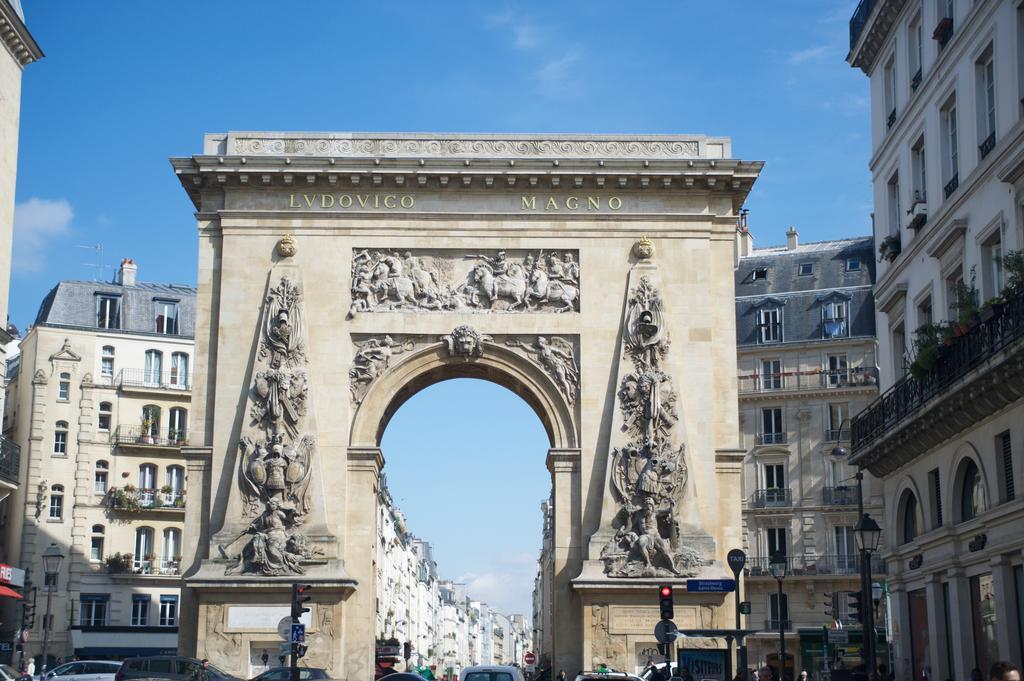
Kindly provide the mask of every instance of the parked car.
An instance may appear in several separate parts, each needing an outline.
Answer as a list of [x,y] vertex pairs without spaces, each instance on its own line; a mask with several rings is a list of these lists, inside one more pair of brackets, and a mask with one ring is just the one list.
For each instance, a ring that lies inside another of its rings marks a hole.
[[[113,681],[128,681],[134,679],[165,679],[171,681],[192,681],[197,675],[201,666],[201,660],[189,657],[173,656],[153,656],[127,659],[122,663],[115,676]],[[207,671],[210,681],[238,681],[235,677],[221,670],[210,664]]]
[[639,677],[625,672],[611,671],[586,671],[580,673],[575,677],[575,681],[643,681]]
[[46,672],[45,681],[113,681],[121,663],[116,661],[96,660],[81,660],[61,664]]
[[491,665],[464,667],[459,677],[460,681],[525,681],[520,668],[513,666]]
[[18,671],[9,665],[4,664],[0,664],[0,680],[5,681],[16,681],[21,675]]
[[[249,681],[290,681],[290,667],[278,667],[266,670]],[[331,678],[324,669],[299,667],[299,681],[322,681]]]

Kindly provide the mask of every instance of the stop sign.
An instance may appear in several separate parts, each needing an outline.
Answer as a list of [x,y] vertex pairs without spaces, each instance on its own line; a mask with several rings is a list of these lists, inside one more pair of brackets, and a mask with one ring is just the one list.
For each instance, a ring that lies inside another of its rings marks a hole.
[[526,652],[524,655],[524,664],[529,665],[534,665],[536,662],[536,655],[532,652]]

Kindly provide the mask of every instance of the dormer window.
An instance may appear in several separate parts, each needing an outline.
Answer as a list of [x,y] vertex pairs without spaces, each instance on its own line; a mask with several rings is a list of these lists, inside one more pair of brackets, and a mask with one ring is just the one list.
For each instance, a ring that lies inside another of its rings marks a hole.
[[752,270],[751,280],[756,282],[757,281],[766,281],[768,274],[768,267],[759,267]]
[[849,326],[848,322],[849,308],[849,302],[841,299],[822,303],[822,338],[834,338],[849,336]]
[[758,312],[759,343],[773,343],[782,341],[782,309],[775,307],[770,308],[762,308]]
[[813,274],[813,263],[800,263],[798,267],[798,276],[808,276]]
[[120,329],[120,296],[100,295],[97,298],[97,327],[103,329]]
[[851,272],[857,271],[861,271],[862,267],[862,264],[860,260],[855,258],[851,258],[846,260],[846,271]]

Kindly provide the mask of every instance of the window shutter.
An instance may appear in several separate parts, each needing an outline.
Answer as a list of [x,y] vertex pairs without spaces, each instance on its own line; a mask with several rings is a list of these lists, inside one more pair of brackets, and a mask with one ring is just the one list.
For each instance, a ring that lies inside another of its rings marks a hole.
[[934,469],[931,473],[934,497],[935,513],[936,526],[942,526],[943,522],[943,515],[940,478],[938,469]]
[[1015,488],[1012,455],[1010,432],[1006,431],[999,436],[1001,448],[1001,461],[1003,470],[1005,501],[1011,501],[1015,499]]

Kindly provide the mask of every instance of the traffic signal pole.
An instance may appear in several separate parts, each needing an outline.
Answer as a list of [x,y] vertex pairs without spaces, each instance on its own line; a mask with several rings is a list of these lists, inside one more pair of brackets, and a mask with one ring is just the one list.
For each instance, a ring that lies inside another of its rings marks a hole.
[[[312,589],[312,585],[292,583],[291,618],[293,633],[296,625],[300,624],[302,614],[311,610],[303,605],[312,598],[307,592]],[[294,633],[289,636],[290,650],[290,681],[299,681],[298,659],[300,655],[300,643],[294,639]]]

